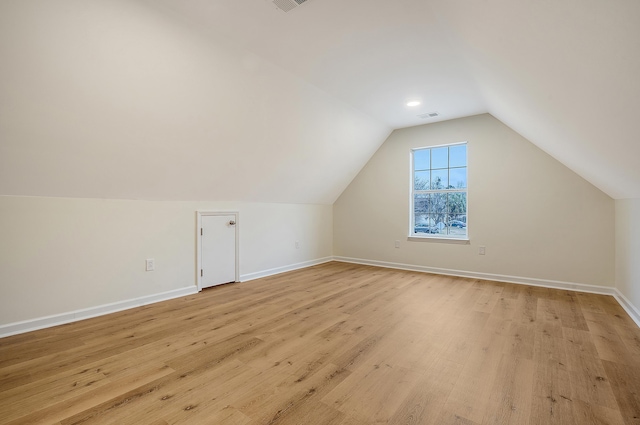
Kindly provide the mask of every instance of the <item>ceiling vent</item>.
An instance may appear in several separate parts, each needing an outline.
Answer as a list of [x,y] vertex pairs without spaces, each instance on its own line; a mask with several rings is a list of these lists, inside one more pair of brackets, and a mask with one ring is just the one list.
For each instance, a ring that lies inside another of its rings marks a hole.
[[431,113],[426,113],[417,115],[417,117],[422,118],[420,119],[434,118],[439,116],[439,113],[437,112],[429,112]]
[[274,4],[280,9],[285,12],[289,12],[291,10],[304,3],[309,0],[273,0],[273,4]]

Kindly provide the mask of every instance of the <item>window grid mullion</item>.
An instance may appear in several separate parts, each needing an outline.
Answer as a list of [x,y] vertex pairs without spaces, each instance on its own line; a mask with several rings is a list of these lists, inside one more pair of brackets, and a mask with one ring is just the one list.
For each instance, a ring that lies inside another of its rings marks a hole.
[[420,194],[439,193],[467,193],[467,189],[442,189],[440,190],[413,190],[414,194]]

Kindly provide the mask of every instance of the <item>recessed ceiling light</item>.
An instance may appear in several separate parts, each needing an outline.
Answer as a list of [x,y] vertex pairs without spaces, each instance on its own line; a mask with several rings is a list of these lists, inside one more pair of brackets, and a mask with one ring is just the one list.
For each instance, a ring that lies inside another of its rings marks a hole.
[[407,106],[412,107],[420,105],[422,103],[419,101],[411,101],[407,103]]

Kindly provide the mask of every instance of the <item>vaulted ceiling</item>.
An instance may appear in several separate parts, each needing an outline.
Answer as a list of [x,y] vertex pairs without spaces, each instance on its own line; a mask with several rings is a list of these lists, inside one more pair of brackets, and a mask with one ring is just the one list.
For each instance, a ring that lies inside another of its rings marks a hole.
[[[332,203],[393,129],[489,112],[614,198],[640,198],[640,122],[635,115],[640,109],[640,2],[633,0],[591,1],[435,0],[309,0],[285,13],[268,0],[57,0],[6,0],[0,3],[0,130],[0,194],[158,199],[213,199],[288,202]],[[436,119],[423,119],[417,115],[438,111]],[[406,107],[408,100],[421,100],[420,107]]]
[[[310,0],[284,14],[269,0],[231,1],[190,0],[160,0],[165,6],[239,42],[248,49],[300,76],[325,91],[393,128],[399,128],[435,121],[421,119],[415,115],[437,111],[441,120],[489,112],[610,195],[615,198],[640,197],[640,60],[640,2],[635,0],[589,1],[580,0],[540,1],[486,0],[481,1],[459,0]],[[420,108],[406,108],[406,102],[413,99],[422,100]]]

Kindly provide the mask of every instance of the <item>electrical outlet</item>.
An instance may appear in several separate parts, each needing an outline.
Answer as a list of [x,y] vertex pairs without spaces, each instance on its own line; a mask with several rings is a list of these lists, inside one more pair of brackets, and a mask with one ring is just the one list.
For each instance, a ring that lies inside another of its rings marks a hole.
[[146,259],[146,271],[154,271],[155,269],[155,263],[154,259]]
[[295,248],[298,249],[299,249],[300,246],[299,241],[295,241]]
[[400,248],[400,242],[401,241],[397,240],[395,242],[395,248]]
[[485,255],[485,246],[479,246],[479,255]]

